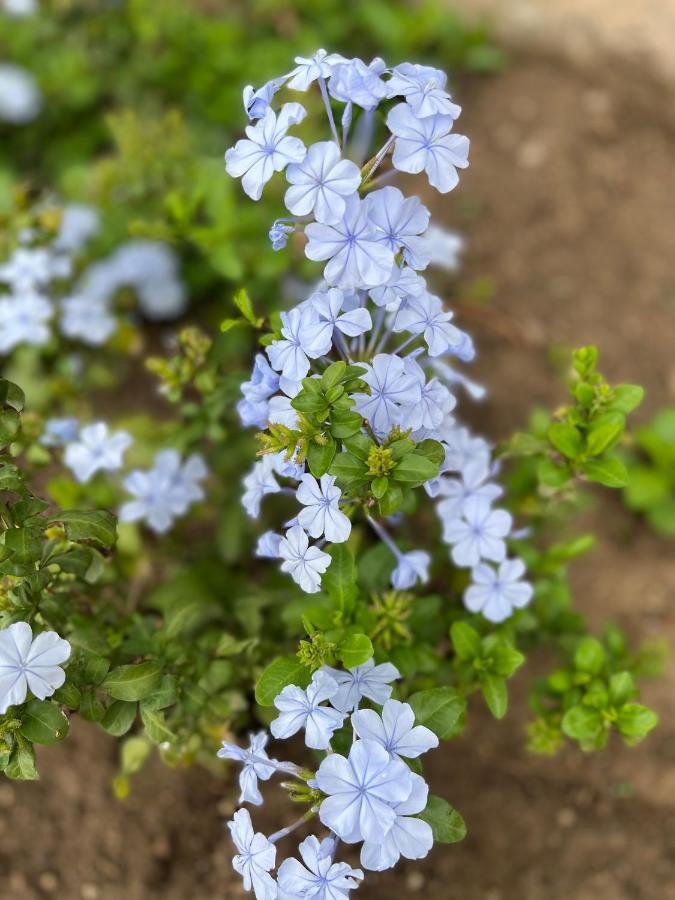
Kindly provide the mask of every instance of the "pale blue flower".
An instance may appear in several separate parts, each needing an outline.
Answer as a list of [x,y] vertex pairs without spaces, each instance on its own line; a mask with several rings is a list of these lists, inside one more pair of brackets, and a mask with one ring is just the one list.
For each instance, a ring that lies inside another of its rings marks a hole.
[[239,140],[234,147],[226,151],[225,158],[226,170],[230,176],[242,178],[242,186],[246,194],[254,200],[260,199],[264,185],[270,180],[274,173],[282,171],[287,164],[301,162],[307,149],[298,137],[287,136],[288,128],[300,122],[306,116],[306,110],[298,103],[288,103],[283,106],[278,116],[271,109],[267,109],[263,117],[255,124],[245,127],[247,139]]
[[400,171],[416,174],[422,171],[426,171],[430,184],[442,193],[447,193],[457,185],[459,178],[457,170],[468,167],[469,138],[461,135],[451,134],[453,119],[445,115],[433,115],[426,118],[417,118],[411,109],[407,104],[400,104],[390,111],[387,118],[387,126],[395,137],[394,149],[392,160],[394,167]]
[[437,438],[436,432],[449,415],[456,405],[456,400],[450,392],[438,379],[433,377],[427,381],[424,371],[414,357],[410,356],[405,358],[405,371],[419,382],[420,388],[420,397],[418,401],[405,409],[404,420],[407,427],[412,429],[416,440],[426,436]]
[[269,231],[268,236],[272,246],[272,250],[276,252],[286,248],[288,241],[288,236],[295,232],[295,226],[287,224],[282,220],[278,220],[274,222]]
[[54,258],[49,250],[43,247],[18,247],[13,252],[7,262],[0,265],[0,283],[8,284],[15,292],[32,292],[38,288],[47,286],[55,276],[54,265]]
[[438,514],[442,521],[452,521],[461,515],[466,501],[472,497],[477,497],[491,504],[496,499],[502,495],[503,490],[499,485],[489,482],[490,470],[484,459],[480,459],[475,462],[471,462],[462,469],[460,476],[452,478],[445,476],[441,479],[438,493],[444,498],[437,506]]
[[1,63],[0,68],[0,122],[7,122],[12,125],[24,125],[34,120],[40,113],[43,102],[41,91],[35,79],[31,73],[22,67],[8,63]]
[[60,330],[67,338],[78,339],[91,346],[102,346],[118,330],[118,321],[110,311],[107,301],[85,294],[76,294],[65,298],[61,302]]
[[402,249],[404,262],[414,269],[424,269],[428,264],[430,257],[422,235],[428,227],[430,215],[428,210],[416,196],[406,197],[397,187],[387,186],[367,195],[364,201],[369,221],[377,228],[378,238],[396,254]]
[[65,450],[64,459],[65,464],[69,467],[79,482],[86,483],[97,471],[115,471],[122,467],[124,454],[133,442],[131,435],[124,431],[110,433],[107,424],[100,422],[83,427],[80,431],[76,441],[67,445]]
[[385,284],[370,290],[370,296],[378,307],[386,306],[389,311],[394,311],[400,306],[401,302],[411,296],[416,296],[426,291],[426,283],[424,279],[408,266],[399,267],[395,265],[389,278]]
[[310,223],[305,230],[308,241],[305,250],[306,256],[313,260],[328,260],[323,276],[329,284],[344,288],[368,288],[384,284],[390,276],[394,262],[394,256],[391,250],[379,241],[374,227],[369,221],[363,203],[356,194],[346,198],[345,212],[342,219],[333,225]]
[[288,458],[286,451],[281,451],[273,455],[274,463],[274,467],[276,474],[282,477],[291,478],[299,481],[305,473],[305,462],[298,463],[296,457]]
[[281,329],[282,339],[273,342],[266,350],[273,368],[281,373],[280,386],[286,392],[288,388],[292,390],[308,374],[310,367],[309,358],[317,358],[327,351],[330,345],[317,347],[315,343],[316,332],[310,327],[317,317],[308,317],[297,307],[281,314],[282,327]]
[[290,574],[294,581],[307,593],[315,593],[320,590],[321,576],[327,569],[331,562],[331,557],[315,546],[309,546],[309,541],[307,535],[302,527],[295,525],[288,530],[279,547],[279,555],[284,561],[281,566],[281,570]]
[[120,521],[127,522],[144,520],[150,529],[158,533],[165,533],[171,526],[175,518],[185,513],[191,503],[204,498],[204,491],[199,482],[207,475],[207,469],[201,457],[197,454],[192,454],[183,464],[179,453],[171,448],[156,454],[152,468],[146,471],[134,470],[123,480],[124,488],[136,498],[123,504],[119,513]]
[[61,447],[76,440],[79,429],[79,422],[77,418],[71,417],[53,418],[46,421],[43,433],[39,440],[40,444],[44,446]]
[[426,254],[429,258],[430,265],[438,267],[451,272],[458,271],[460,264],[459,256],[465,245],[464,239],[455,232],[449,231],[437,225],[431,224],[423,236]]
[[425,292],[415,296],[410,296],[399,309],[395,319],[394,332],[407,331],[415,335],[422,334],[427,344],[430,356],[435,357],[445,354],[461,344],[462,332],[451,323],[452,312],[444,311],[442,302],[439,298]]
[[234,813],[233,819],[227,823],[234,843],[238,851],[233,860],[233,868],[242,876],[244,889],[248,891],[253,890],[257,900],[277,900],[277,885],[269,871],[274,868],[276,859],[276,847],[261,833],[254,833],[249,810],[241,809]]
[[[446,384],[453,385],[460,385],[469,395],[473,400],[482,400],[486,394],[486,389],[480,384],[468,378],[462,373],[459,372],[446,361],[436,358],[432,363],[434,369]],[[454,355],[458,355],[456,350]]]
[[37,0],[3,0],[2,5],[3,12],[7,14],[18,18],[32,15],[38,11],[38,7]]
[[386,67],[382,59],[378,58],[373,59],[371,63],[367,65],[360,59],[356,58],[338,64],[333,67],[329,84],[330,95],[341,102],[356,104],[366,110],[373,110],[387,94],[387,88],[380,76],[385,71]]
[[121,245],[103,264],[108,267],[109,286],[112,294],[122,286],[131,286],[136,293],[141,311],[145,317],[153,321],[159,321],[175,319],[183,313],[187,306],[187,295],[185,287],[180,279],[178,258],[171,248],[163,242],[151,240],[133,240]]
[[397,356],[389,354],[379,354],[374,357],[372,365],[364,364],[368,371],[360,377],[370,386],[371,394],[359,393],[353,395],[356,410],[369,421],[376,434],[385,436],[396,425],[402,424],[402,408],[419,402],[421,391],[417,379],[406,373],[404,360]]
[[244,399],[238,402],[237,409],[243,424],[246,426],[255,425],[260,428],[266,428],[268,420],[267,413],[268,408],[267,399],[279,389],[279,377],[270,366],[263,354],[259,353],[256,356],[250,380],[241,384],[241,389]]
[[344,292],[337,288],[331,288],[327,291],[314,293],[309,299],[310,308],[316,315],[315,321],[309,326],[314,336],[314,344],[321,349],[325,348],[324,353],[329,352],[333,342],[333,333],[335,329],[350,337],[355,337],[372,329],[372,321],[369,311],[359,306],[343,312],[345,297]]
[[261,534],[258,540],[255,552],[256,557],[261,558],[277,559],[279,556],[279,548],[282,536],[270,530]]
[[463,503],[462,517],[444,522],[444,540],[452,546],[451,557],[458,566],[475,567],[482,559],[500,562],[504,560],[506,553],[505,537],[509,534],[512,526],[512,516],[504,510],[492,510],[489,502],[479,497],[471,497]]
[[299,425],[299,420],[297,411],[291,405],[291,398],[287,396],[279,395],[270,399],[267,409],[267,420],[271,423],[284,425],[291,429],[297,429]]
[[432,67],[408,63],[404,63],[395,67],[391,77],[387,83],[388,97],[403,96],[416,117],[423,118],[438,114],[446,115],[456,120],[461,112],[461,107],[452,102],[450,95],[445,89],[447,77],[443,71]]
[[242,769],[239,776],[240,795],[239,803],[248,802],[255,805],[263,804],[263,798],[258,786],[258,779],[268,781],[279,767],[277,761],[269,758],[265,750],[269,735],[263,730],[249,735],[249,748],[245,749],[229,742],[223,741],[221,749],[216,754],[220,758],[233,760],[242,764]]
[[246,86],[243,90],[243,104],[245,113],[250,120],[254,120],[261,119],[266,113],[270,107],[271,102],[278,90],[284,85],[286,78],[280,77],[269,81],[257,90],[251,85]]
[[414,587],[418,582],[423,584],[428,581],[428,572],[431,561],[430,555],[423,551],[411,551],[400,554],[397,559],[397,565],[391,574],[391,584],[394,589],[403,591]]
[[416,816],[427,806],[428,786],[422,777],[411,772],[410,776],[412,787],[409,797],[401,802],[391,803],[396,818],[388,832],[372,841],[366,840],[362,846],[360,860],[364,868],[374,871],[381,871],[395,866],[401,856],[407,859],[420,859],[426,857],[432,848],[434,841],[431,826]]
[[446,458],[443,468],[447,470],[463,471],[469,464],[489,466],[491,461],[490,445],[482,438],[474,436],[467,428],[451,423],[449,427],[441,438],[447,445]]
[[298,514],[298,522],[311,537],[318,538],[324,536],[330,543],[341,543],[347,540],[351,532],[351,520],[338,508],[342,492],[335,484],[336,478],[328,474],[322,475],[319,481],[310,474],[304,474],[297,490],[297,499],[305,508]]
[[24,703],[29,689],[36,698],[42,700],[53,695],[54,691],[65,683],[65,673],[61,667],[70,657],[71,645],[52,631],[41,632],[33,639],[31,626],[24,622],[17,622],[0,631],[0,715],[4,715],[10,707]]
[[260,460],[256,461],[251,469],[243,478],[243,484],[245,491],[242,497],[242,504],[248,515],[253,518],[257,518],[260,513],[260,505],[264,496],[279,492],[281,488],[274,475],[275,461],[272,455],[266,453]]
[[334,67],[338,64],[346,62],[344,57],[336,53],[329,53],[324,49],[320,49],[311,57],[307,58],[299,56],[295,57],[296,68],[290,74],[290,79],[287,86],[291,89],[305,92],[313,82],[320,78],[326,79],[330,78]]
[[316,782],[320,790],[329,796],[320,804],[319,816],[322,823],[348,844],[363,841],[381,841],[395,823],[397,817],[391,805],[406,800],[410,795],[412,788],[411,774],[407,765],[398,759],[392,759],[388,753],[378,742],[358,740],[351,746],[348,759],[336,753],[328,755],[322,762],[316,774]]
[[304,159],[301,163],[289,165],[286,171],[286,178],[291,186],[286,192],[284,202],[289,211],[295,215],[304,216],[313,212],[317,221],[326,224],[334,224],[342,219],[345,209],[345,198],[355,194],[359,187],[361,180],[360,170],[352,161],[342,158],[338,146],[332,141],[314,143],[310,146]]
[[366,663],[348,670],[342,670],[324,666],[321,670],[330,675],[338,683],[338,691],[331,699],[332,706],[343,712],[348,712],[358,707],[361,699],[365,697],[375,703],[382,705],[390,698],[392,691],[391,682],[401,677],[397,668],[389,662],[376,665],[372,657]]
[[100,215],[94,207],[84,204],[69,204],[63,208],[58,234],[53,246],[61,252],[77,253],[94,237],[100,232]]
[[353,713],[351,719],[352,726],[360,738],[381,744],[392,758],[416,758],[439,744],[438,737],[427,727],[415,724],[415,715],[409,704],[390,699],[385,702],[381,715],[370,709],[359,710]]
[[320,670],[314,673],[310,684],[305,691],[296,685],[287,685],[274,700],[274,704],[280,714],[269,726],[274,737],[278,739],[286,739],[297,733],[300,729],[305,729],[305,743],[309,748],[323,750],[328,749],[334,733],[344,722],[345,714],[330,706],[322,706],[321,702],[332,699],[339,687],[334,679],[324,671]]
[[304,865],[294,858],[284,860],[278,869],[279,900],[296,900],[302,898],[317,900],[346,900],[351,890],[358,888],[358,883],[363,877],[363,872],[359,869],[353,869],[346,863],[333,863],[336,841],[332,838],[326,838],[320,843],[314,835],[310,835],[298,846]]
[[25,291],[0,299],[0,353],[8,353],[16,346],[24,343],[42,347],[50,338],[50,330],[47,323],[53,314],[53,308],[47,299],[31,291]]
[[533,595],[533,587],[528,583],[521,580],[525,572],[525,565],[521,559],[505,560],[496,568],[486,564],[480,564],[472,570],[472,583],[464,593],[464,603],[467,609],[474,613],[480,612],[490,622],[499,623],[509,618],[514,609],[520,609],[529,603]]

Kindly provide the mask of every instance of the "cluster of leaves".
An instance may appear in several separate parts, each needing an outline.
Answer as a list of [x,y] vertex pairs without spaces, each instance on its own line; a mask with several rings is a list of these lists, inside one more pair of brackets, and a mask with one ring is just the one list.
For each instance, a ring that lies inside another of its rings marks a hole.
[[615,451],[626,431],[626,415],[634,410],[642,401],[645,391],[638,385],[624,384],[612,387],[597,370],[598,350],[593,345],[574,351],[570,385],[571,403],[556,412],[553,421],[539,420],[535,431],[515,434],[505,451],[505,455],[536,457],[537,464],[537,479],[548,496],[569,493],[579,477],[612,488],[624,487],[628,480],[626,468]]
[[670,538],[675,537],[675,408],[665,408],[658,412],[651,422],[635,431],[632,444],[624,453],[624,461],[628,470],[628,482],[623,492],[624,500],[628,508],[644,516],[649,525],[656,533]]
[[635,664],[628,656],[624,639],[617,629],[609,629],[603,641],[586,635],[580,639],[566,666],[553,672],[535,688],[532,697],[532,704],[538,716],[529,729],[531,748],[539,752],[553,752],[558,748],[563,734],[575,741],[586,751],[604,749],[611,732],[614,728],[630,746],[644,738],[656,725],[658,718],[651,709],[634,701],[638,694],[635,678],[630,669]]

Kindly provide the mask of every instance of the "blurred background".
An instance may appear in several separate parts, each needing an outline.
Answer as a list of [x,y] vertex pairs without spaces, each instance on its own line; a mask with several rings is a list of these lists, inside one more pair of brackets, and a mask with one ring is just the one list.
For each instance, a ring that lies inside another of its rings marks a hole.
[[[321,46],[350,55],[429,62],[450,71],[454,94],[463,107],[462,129],[472,140],[471,167],[452,195],[424,197],[436,220],[462,233],[466,245],[451,299],[460,323],[472,331],[480,352],[476,375],[491,391],[475,416],[483,431],[499,439],[523,424],[534,405],[552,406],[561,395],[559,361],[569,347],[596,342],[609,380],[641,383],[648,391],[637,420],[645,424],[675,400],[675,105],[675,0],[431,0],[427,2],[319,0],[108,0],[0,0],[0,164],[0,215],[6,214],[18,183],[104,208],[109,245],[128,234],[169,240],[177,247],[204,322],[218,323],[235,285],[244,281],[258,297],[273,296],[287,262],[264,248],[275,197],[250,205],[222,171],[222,153],[242,127],[241,88],[288,70],[293,56]],[[465,735],[429,758],[431,787],[461,809],[470,832],[463,844],[436,848],[427,859],[369,879],[359,898],[400,896],[476,900],[668,900],[675,897],[675,678],[671,663],[666,677],[646,685],[645,700],[661,713],[661,727],[636,749],[617,744],[596,759],[569,748],[553,759],[528,755],[522,729],[529,713],[524,688],[501,724],[476,711]],[[113,799],[109,785],[118,768],[115,748],[104,734],[75,726],[73,739],[44,755],[40,783],[0,783],[0,889],[8,900],[56,897],[66,900],[206,900],[244,896],[233,874],[223,820],[233,810],[235,794],[203,770],[172,771],[153,761],[124,802]],[[572,571],[577,604],[594,623],[614,617],[634,639],[675,638],[675,524],[664,514],[648,526],[618,497],[604,498],[588,516],[599,545]],[[675,445],[672,425],[661,434]]]

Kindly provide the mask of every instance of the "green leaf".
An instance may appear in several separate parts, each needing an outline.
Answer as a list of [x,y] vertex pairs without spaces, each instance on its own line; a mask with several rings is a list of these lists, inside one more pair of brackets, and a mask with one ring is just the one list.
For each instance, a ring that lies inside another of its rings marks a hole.
[[560,488],[566,485],[570,479],[570,474],[567,466],[557,464],[548,458],[544,458],[539,462],[537,470],[537,475],[542,484],[548,487],[555,488]]
[[178,683],[175,675],[167,674],[163,675],[158,690],[143,700],[143,709],[159,710],[167,708],[174,705],[177,701],[178,697]]
[[636,692],[635,681],[631,673],[625,671],[611,675],[609,689],[610,701],[614,706],[622,706],[634,696]]
[[220,330],[222,333],[226,333],[236,327],[243,326],[246,322],[242,319],[238,319],[228,318],[221,321],[220,326]]
[[403,506],[409,491],[402,489],[399,485],[389,482],[386,494],[380,499],[379,504],[380,515],[385,518],[390,516],[399,511]]
[[619,412],[609,412],[595,419],[586,437],[586,451],[593,456],[598,456],[613,446],[619,440],[625,429],[625,416]]
[[92,689],[83,691],[79,709],[79,716],[86,721],[97,722],[101,721],[105,713],[103,705]]
[[505,643],[501,643],[495,647],[491,654],[493,661],[492,671],[497,675],[503,677],[509,677],[525,662],[525,656],[513,647]]
[[17,385],[12,382],[5,379],[0,379],[0,406],[5,406],[10,407],[17,412],[21,412],[25,405],[25,395],[22,389]]
[[348,452],[340,452],[334,459],[330,467],[329,473],[339,478],[367,480],[368,470],[364,462],[360,460]]
[[251,301],[245,289],[241,289],[234,295],[233,302],[248,322],[256,328],[260,328],[264,322],[263,318],[256,317],[253,308]]
[[40,557],[42,552],[41,531],[40,527],[27,526],[22,528],[10,528],[5,533],[5,540],[4,545],[7,549],[12,551],[12,561],[24,564],[31,563],[35,563]]
[[638,385],[628,384],[622,384],[613,388],[614,399],[611,404],[611,408],[625,414],[630,413],[641,404],[645,393],[644,388]]
[[568,736],[581,742],[583,748],[589,748],[598,742],[604,730],[604,721],[601,713],[596,709],[579,704],[570,708],[563,717],[561,725],[563,732]]
[[626,486],[628,482],[628,475],[625,465],[613,456],[605,459],[591,460],[583,464],[582,469],[584,473],[590,481],[598,483],[611,488],[618,488]]
[[290,684],[295,684],[304,689],[309,683],[311,678],[311,672],[294,656],[278,657],[271,662],[263,672],[258,680],[255,690],[255,698],[257,703],[262,706],[272,706],[274,700],[284,687]]
[[419,454],[415,451],[403,457],[396,466],[391,475],[394,480],[408,484],[415,485],[419,485],[436,477],[439,470],[439,465],[429,459],[425,456]]
[[386,493],[389,486],[389,479],[384,475],[373,480],[371,484],[371,490],[375,499],[381,500]]
[[116,737],[120,737],[127,733],[132,726],[136,718],[137,712],[137,703],[118,700],[112,703],[107,709],[100,723],[101,727],[109,734]]
[[341,660],[346,668],[353,668],[362,664],[373,657],[373,646],[371,640],[364,634],[357,633],[348,635],[340,645],[338,652],[339,659]]
[[9,463],[2,463],[0,466],[0,491],[15,491],[21,488],[23,481],[23,475],[16,465]]
[[472,660],[480,656],[481,648],[481,641],[478,632],[465,622],[456,622],[451,626],[450,633],[451,640],[455,651],[458,657],[463,660]]
[[429,439],[425,439],[417,445],[415,452],[424,456],[438,467],[444,462],[445,456],[445,451],[441,443],[435,440]]
[[0,411],[0,447],[3,447],[11,443],[17,436],[20,430],[21,424],[21,420],[19,415],[13,408],[6,408]]
[[311,474],[319,478],[328,471],[335,457],[337,449],[337,445],[335,440],[329,433],[325,437],[325,444],[321,445],[315,442],[311,442],[307,456],[307,461]]
[[598,640],[592,637],[588,636],[581,640],[576,650],[574,660],[575,668],[580,671],[593,675],[597,675],[602,669],[605,663],[606,657],[604,648]]
[[328,366],[321,376],[321,386],[324,392],[329,390],[340,383],[346,372],[347,368],[346,362],[342,361],[337,361]]
[[450,687],[439,687],[415,693],[408,700],[413,709],[417,723],[429,728],[443,740],[447,740],[458,734],[461,729],[463,716],[466,710],[466,699]]
[[356,458],[364,462],[368,459],[369,454],[371,450],[376,444],[371,439],[362,433],[358,433],[344,440],[344,447]]
[[435,842],[448,844],[459,842],[465,838],[467,831],[465,823],[459,812],[455,809],[444,799],[434,795],[430,795],[425,809],[417,817],[430,824]]
[[667,473],[651,467],[635,465],[629,468],[629,479],[624,494],[626,505],[633,510],[644,511],[656,506],[669,499],[671,492],[671,485]]
[[64,527],[67,537],[72,541],[76,542],[91,543],[105,550],[113,547],[117,539],[116,525],[117,521],[114,515],[104,510],[66,510],[49,520],[49,524],[60,524]]
[[330,429],[332,435],[339,440],[344,440],[352,437],[360,431],[363,423],[363,418],[357,413],[350,410],[344,410],[333,408],[331,413],[330,422],[331,422]]
[[647,519],[651,527],[658,533],[667,537],[675,537],[675,499],[670,499],[656,505],[647,511]]
[[322,587],[341,610],[347,611],[351,610],[358,594],[358,589],[356,581],[356,569],[353,554],[345,543],[332,545],[329,552],[332,562],[322,577]]
[[137,664],[121,666],[114,669],[109,673],[101,685],[101,689],[109,695],[118,700],[133,701],[140,700],[148,696],[159,686],[161,679],[161,667],[158,661],[148,661]]
[[38,780],[39,776],[35,766],[35,755],[33,745],[24,743],[23,747],[17,743],[13,751],[9,762],[3,773],[12,780]]
[[580,455],[582,447],[582,438],[580,433],[576,427],[569,423],[558,422],[552,424],[548,430],[548,438],[557,450],[570,459],[575,459]]
[[643,705],[635,703],[628,703],[620,710],[616,720],[617,728],[625,739],[632,744],[636,743],[647,735],[658,723],[658,717],[654,711]]
[[33,743],[40,744],[54,744],[64,739],[68,733],[69,727],[68,719],[55,703],[47,700],[32,700],[24,708],[21,715],[22,721],[20,731],[25,738]]
[[500,719],[505,715],[508,707],[508,694],[506,682],[505,678],[487,673],[483,673],[480,678],[480,683],[482,692],[489,709],[495,718]]
[[121,751],[121,767],[123,775],[132,775],[139,771],[151,752],[152,746],[147,737],[141,735],[129,737],[123,744]]
[[145,704],[141,703],[141,718],[148,736],[152,742],[157,744],[173,740],[174,735],[167,725],[163,713],[153,709],[146,708]]

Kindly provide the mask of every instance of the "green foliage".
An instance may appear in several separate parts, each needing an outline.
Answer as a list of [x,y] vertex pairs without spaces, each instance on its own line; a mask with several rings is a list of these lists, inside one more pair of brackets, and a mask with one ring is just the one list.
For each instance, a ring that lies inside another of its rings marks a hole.
[[505,456],[529,457],[536,466],[536,476],[543,493],[549,496],[569,494],[580,478],[613,488],[626,486],[628,476],[624,464],[614,451],[622,441],[626,427],[626,415],[631,412],[641,403],[644,393],[642,387],[627,384],[611,387],[597,370],[598,349],[591,346],[574,351],[572,362],[572,374],[570,382],[570,404],[558,410],[552,422],[538,421],[531,433],[517,433],[503,451]]
[[668,538],[675,537],[675,408],[664,408],[658,412],[651,422],[635,431],[633,443],[623,456],[628,469],[628,482],[623,493],[624,500],[628,508],[644,516],[650,527],[657,533]]

